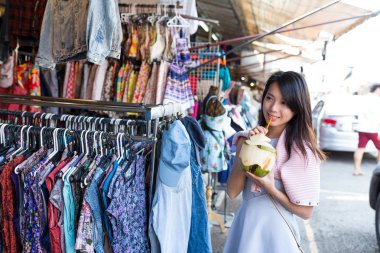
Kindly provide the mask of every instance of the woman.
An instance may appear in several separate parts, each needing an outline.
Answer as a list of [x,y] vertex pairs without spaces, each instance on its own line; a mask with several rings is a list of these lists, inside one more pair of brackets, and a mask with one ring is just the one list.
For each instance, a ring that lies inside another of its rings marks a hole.
[[[224,249],[224,253],[253,253],[300,252],[298,246],[300,239],[299,232],[294,214],[304,219],[309,219],[312,215],[314,206],[318,206],[320,185],[320,174],[319,169],[320,161],[325,159],[325,155],[318,149],[312,126],[310,98],[306,82],[300,74],[290,71],[288,72],[278,72],[272,75],[267,82],[264,90],[259,122],[259,126],[248,132],[240,132],[236,135],[237,145],[237,158],[244,140],[250,135],[265,134],[271,139],[271,143],[277,150],[277,154],[275,166],[267,176],[261,178],[241,169],[239,159],[235,159],[231,174],[228,180],[227,191],[230,198],[234,200],[243,190],[243,202],[235,218],[229,233]],[[280,213],[270,198],[270,194],[274,199],[280,211]],[[268,130],[265,127],[271,116],[272,120]],[[281,214],[285,216],[285,221]]]

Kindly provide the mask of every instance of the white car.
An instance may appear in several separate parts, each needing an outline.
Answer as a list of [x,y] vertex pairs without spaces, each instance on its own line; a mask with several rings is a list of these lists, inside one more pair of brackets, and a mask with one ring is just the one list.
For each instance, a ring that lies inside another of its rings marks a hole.
[[[358,141],[358,133],[354,130],[358,122],[358,116],[361,110],[365,110],[361,105],[365,96],[359,95],[328,95],[317,103],[312,112],[313,127],[316,134],[319,147],[324,150],[335,151],[345,151],[352,152],[357,149]],[[372,154],[376,154],[377,150],[372,141],[369,141],[366,148],[366,152],[370,152]]]

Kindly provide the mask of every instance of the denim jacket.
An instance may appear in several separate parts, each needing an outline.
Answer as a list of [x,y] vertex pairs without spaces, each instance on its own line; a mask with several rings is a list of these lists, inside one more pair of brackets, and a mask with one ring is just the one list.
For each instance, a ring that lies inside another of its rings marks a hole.
[[108,56],[118,58],[120,57],[121,29],[121,24],[118,4],[118,0],[109,1],[107,0],[90,0],[87,22],[87,30],[86,34],[88,49],[87,56],[87,60],[96,64],[101,64],[104,59]]
[[48,0],[45,11],[41,32],[39,49],[36,60],[36,63],[42,67],[54,69],[57,62],[63,62],[69,60],[79,60],[87,57],[88,61],[92,62],[96,64],[101,64],[107,56],[118,58],[120,57],[120,47],[122,36],[120,18],[118,7],[118,0],[109,1],[105,0],[85,0],[77,1],[55,0]]

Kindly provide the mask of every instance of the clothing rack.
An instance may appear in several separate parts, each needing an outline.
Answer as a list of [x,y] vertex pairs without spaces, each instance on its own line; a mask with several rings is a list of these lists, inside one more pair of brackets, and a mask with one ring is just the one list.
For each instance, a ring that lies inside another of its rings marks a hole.
[[[142,104],[138,104],[114,102],[101,101],[78,99],[55,98],[39,96],[0,94],[0,99],[1,103],[5,103],[29,105],[36,105],[48,107],[58,107],[78,109],[100,110],[105,111],[126,112],[138,113],[143,115],[143,119],[147,121],[148,130],[153,127],[152,135],[148,137],[154,142],[151,154],[150,169],[151,167],[150,176],[150,186],[153,186],[155,182],[155,157],[157,145],[157,137],[160,120],[164,117],[173,116],[177,116],[182,113],[180,103],[174,103],[163,105],[153,106]],[[154,192],[153,191],[153,187],[150,187],[149,194],[149,211],[151,207]]]
[[100,101],[80,99],[54,98],[50,97],[38,96],[21,95],[5,94],[0,94],[0,101],[3,103],[10,103],[28,105],[36,105],[48,107],[54,107],[78,109],[99,110],[104,111],[125,112],[129,112],[143,114],[145,120],[153,120],[158,119],[165,116],[169,116],[178,114],[182,113],[180,104],[174,104],[174,103],[163,105],[154,106],[142,104],[125,103],[117,102]]

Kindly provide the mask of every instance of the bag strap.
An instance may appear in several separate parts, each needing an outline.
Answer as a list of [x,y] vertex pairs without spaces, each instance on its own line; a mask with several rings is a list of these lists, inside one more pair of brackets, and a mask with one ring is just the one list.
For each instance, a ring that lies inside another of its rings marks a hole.
[[272,202],[283,219],[287,225],[292,234],[297,245],[299,250],[300,250],[301,253],[305,253],[304,252],[296,237],[296,236],[290,225],[285,217],[282,212],[273,198],[274,197],[268,194],[269,197]]

